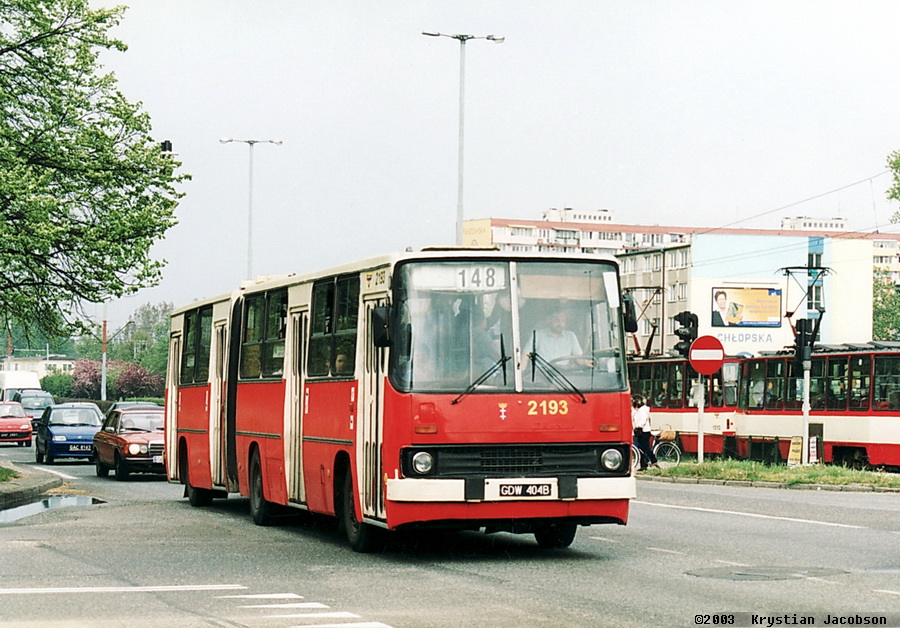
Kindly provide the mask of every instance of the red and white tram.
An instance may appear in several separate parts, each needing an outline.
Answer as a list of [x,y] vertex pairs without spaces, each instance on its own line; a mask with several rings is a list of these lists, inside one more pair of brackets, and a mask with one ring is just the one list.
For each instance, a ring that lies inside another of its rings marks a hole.
[[[678,357],[634,358],[629,362],[629,377],[633,391],[643,397],[651,409],[654,429],[667,425],[677,432],[682,449],[688,453],[697,453],[698,413],[697,402],[700,376],[691,366],[687,359]],[[740,372],[740,357],[725,357],[724,365],[712,375],[703,377],[704,397],[704,453],[709,454],[721,454],[725,452],[726,437],[734,433],[733,419],[737,409]]]
[[[900,342],[872,342],[852,345],[815,345],[811,358],[809,430],[817,448],[816,452],[823,461],[855,466],[900,467]],[[739,408],[734,418],[736,449],[740,457],[787,459],[791,437],[801,436],[803,429],[803,370],[790,351],[743,360]]]
[[[543,547],[567,547],[579,525],[626,522],[636,483],[630,473],[631,425],[623,326],[633,330],[633,309],[621,298],[617,263],[611,258],[469,250],[427,251],[386,256],[302,276],[293,275],[245,284],[234,293],[188,305],[173,312],[166,397],[166,460],[168,480],[182,484],[192,505],[201,506],[234,492],[249,497],[252,519],[263,526],[288,507],[339,517],[354,550],[373,550],[382,531],[431,526],[532,533]],[[559,347],[542,338],[543,320],[561,313],[575,344],[567,343],[569,355],[553,355]]]

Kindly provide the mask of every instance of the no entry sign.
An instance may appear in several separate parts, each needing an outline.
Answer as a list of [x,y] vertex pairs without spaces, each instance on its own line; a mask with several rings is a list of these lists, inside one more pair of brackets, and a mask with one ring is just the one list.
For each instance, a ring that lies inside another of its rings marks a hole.
[[691,344],[689,352],[689,360],[691,365],[695,371],[703,375],[711,375],[721,368],[724,361],[724,352],[723,345],[716,337],[707,335],[699,337]]

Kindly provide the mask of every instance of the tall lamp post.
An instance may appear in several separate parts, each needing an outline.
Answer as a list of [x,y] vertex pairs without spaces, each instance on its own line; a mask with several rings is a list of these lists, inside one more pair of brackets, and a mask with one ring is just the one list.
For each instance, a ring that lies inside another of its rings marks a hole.
[[266,143],[280,145],[284,142],[280,140],[237,139],[229,138],[223,138],[218,141],[223,144],[234,142],[246,143],[249,148],[249,173],[248,196],[248,235],[247,258],[247,278],[252,279],[252,230],[253,178],[253,149],[255,144]]
[[503,43],[506,38],[492,35],[482,36],[475,36],[467,34],[447,34],[436,32],[422,32],[423,35],[434,37],[447,37],[458,40],[460,44],[460,77],[459,100],[458,169],[458,174],[456,234],[456,246],[463,246],[463,183],[464,161],[464,96],[465,74],[465,45],[468,40],[477,39],[483,39],[497,43]]

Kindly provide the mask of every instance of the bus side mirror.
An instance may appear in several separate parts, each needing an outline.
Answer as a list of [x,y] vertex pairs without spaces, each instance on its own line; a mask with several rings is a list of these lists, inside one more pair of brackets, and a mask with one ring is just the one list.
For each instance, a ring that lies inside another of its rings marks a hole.
[[373,309],[371,320],[373,339],[373,343],[375,347],[387,347],[391,346],[391,340],[389,330],[389,325],[391,308],[387,306],[378,306]]
[[623,323],[625,331],[629,333],[634,333],[638,331],[638,324],[634,300],[631,294],[627,293],[622,295],[623,313]]

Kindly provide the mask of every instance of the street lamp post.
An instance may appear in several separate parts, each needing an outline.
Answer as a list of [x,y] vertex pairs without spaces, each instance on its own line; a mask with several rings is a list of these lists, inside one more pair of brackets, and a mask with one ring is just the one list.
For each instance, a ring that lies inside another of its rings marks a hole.
[[252,230],[253,178],[253,149],[255,144],[266,143],[280,145],[284,142],[280,140],[235,139],[231,138],[223,138],[218,141],[223,144],[234,142],[246,143],[249,148],[249,171],[248,194],[248,234],[247,257],[247,278],[252,279]]
[[442,36],[457,39],[460,43],[460,76],[459,99],[459,122],[458,145],[458,176],[456,232],[456,246],[463,246],[463,183],[464,161],[464,96],[465,74],[465,45],[468,40],[475,39],[483,39],[497,43],[502,43],[506,38],[492,35],[482,36],[475,36],[467,34],[447,34],[436,32],[421,32],[425,36],[438,37]]

